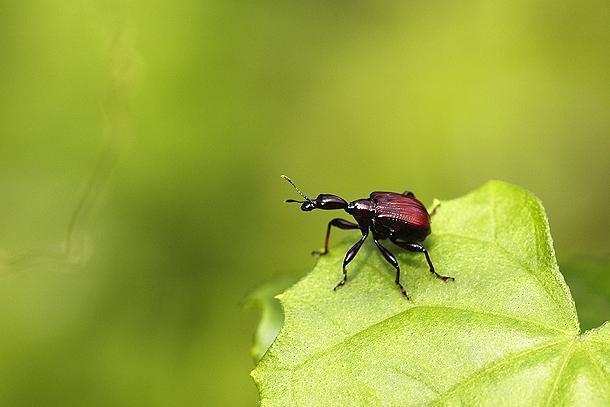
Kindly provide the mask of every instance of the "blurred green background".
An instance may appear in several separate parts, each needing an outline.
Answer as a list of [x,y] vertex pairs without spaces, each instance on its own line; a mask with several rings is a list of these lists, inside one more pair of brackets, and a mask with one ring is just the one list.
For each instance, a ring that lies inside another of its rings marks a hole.
[[321,245],[328,213],[305,214],[282,202],[296,194],[278,175],[288,173],[307,194],[336,193],[350,200],[365,196],[372,190],[413,190],[424,202],[460,196],[492,178],[520,184],[540,196],[548,212],[559,260],[568,264],[566,278],[587,315],[586,329],[608,319],[608,286],[610,135],[610,7],[607,1],[452,1],[406,2],[368,1],[251,2],[178,0],[170,2],[142,1],[0,1],[0,405],[150,406],[255,405],[257,391],[248,374],[253,366],[249,351],[258,316],[242,311],[243,299],[256,285],[281,273],[295,276],[309,271],[314,261],[308,253]]

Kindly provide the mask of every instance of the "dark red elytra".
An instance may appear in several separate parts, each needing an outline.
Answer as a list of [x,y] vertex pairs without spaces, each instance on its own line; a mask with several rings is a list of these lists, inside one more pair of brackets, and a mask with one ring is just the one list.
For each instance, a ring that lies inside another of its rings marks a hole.
[[372,192],[369,197],[349,202],[335,195],[329,194],[319,194],[316,199],[309,199],[287,176],[282,175],[297,191],[305,200],[299,201],[290,199],[285,202],[300,202],[302,211],[311,211],[315,209],[323,209],[327,210],[342,209],[354,217],[356,223],[340,218],[335,218],[328,223],[324,243],[324,250],[312,252],[319,256],[327,254],[331,227],[336,227],[342,229],[360,229],[362,236],[347,252],[343,262],[343,279],[335,286],[335,290],[345,284],[347,280],[347,272],[346,267],[355,257],[368,235],[372,233],[374,242],[386,261],[392,265],[396,271],[395,283],[400,289],[403,295],[408,299],[408,294],[400,282],[400,268],[395,256],[379,241],[388,239],[395,245],[412,252],[424,253],[430,272],[443,281],[455,280],[451,277],[441,275],[436,272],[428,252],[421,244],[431,232],[430,221],[431,216],[423,204],[416,198],[412,192],[407,191],[401,194],[392,192]]

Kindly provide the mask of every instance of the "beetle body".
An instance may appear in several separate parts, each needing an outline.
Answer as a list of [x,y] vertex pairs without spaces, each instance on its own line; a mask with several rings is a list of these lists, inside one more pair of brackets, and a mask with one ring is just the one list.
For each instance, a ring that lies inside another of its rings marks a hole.
[[342,229],[360,229],[362,236],[348,251],[343,262],[343,279],[337,284],[336,289],[344,285],[347,280],[347,272],[346,267],[355,257],[367,237],[371,233],[375,244],[383,256],[396,270],[396,277],[395,282],[405,297],[409,298],[406,291],[400,282],[400,267],[395,257],[380,241],[388,239],[394,244],[409,251],[424,253],[431,273],[444,281],[455,280],[451,277],[443,276],[436,272],[427,250],[420,244],[431,232],[430,215],[424,205],[410,192],[405,192],[401,194],[392,192],[372,192],[368,198],[360,199],[348,203],[343,198],[330,194],[319,194],[316,199],[311,199],[304,195],[288,177],[282,176],[304,197],[304,201],[289,200],[285,202],[296,202],[301,203],[301,211],[311,211],[315,209],[323,209],[327,210],[342,209],[354,217],[356,223],[339,218],[335,218],[328,223],[324,244],[324,249],[312,253],[319,256],[327,254],[331,227],[336,227]]
[[430,217],[424,205],[412,195],[407,195],[390,192],[372,192],[368,200],[371,204],[372,214],[371,227],[382,239],[390,237],[392,235],[407,241],[420,242],[424,241],[431,231],[430,226]]

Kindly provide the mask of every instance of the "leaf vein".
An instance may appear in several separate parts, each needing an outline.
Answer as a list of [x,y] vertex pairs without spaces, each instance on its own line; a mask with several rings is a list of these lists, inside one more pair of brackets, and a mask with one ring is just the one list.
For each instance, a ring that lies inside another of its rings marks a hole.
[[601,366],[599,364],[597,360],[593,355],[591,351],[592,350],[585,346],[583,347],[587,356],[591,361],[597,372],[600,373],[600,376],[607,381],[609,381],[610,377],[605,373],[605,369]]
[[465,386],[475,381],[482,376],[495,370],[505,365],[525,358],[545,349],[547,349],[568,342],[565,338],[564,340],[548,343],[532,348],[530,348],[512,355],[506,355],[494,360],[490,363],[476,370],[454,385],[442,394],[435,402],[438,403],[445,399]]
[[412,307],[398,313],[394,314],[359,331],[345,338],[325,349],[314,353],[301,362],[293,366],[292,369],[296,370],[304,367],[314,360],[320,358],[353,339],[364,334],[368,331],[383,325],[392,319],[397,318],[413,311],[417,311],[427,309],[435,310],[435,309],[477,314],[483,315],[489,317],[493,320],[498,321],[508,320],[522,324],[527,324],[536,326],[545,330],[552,331],[565,334],[565,332],[555,328],[546,326],[534,321],[524,319],[520,319],[510,315],[496,313],[492,313],[487,311],[444,306],[442,305],[421,305]]
[[542,288],[547,296],[551,301],[553,305],[561,311],[561,307],[557,302],[554,295],[550,291],[548,286],[543,284],[539,276],[525,263],[501,245],[496,241],[489,241],[470,236],[447,232],[441,233],[436,236],[445,236],[465,239],[481,243],[482,244],[495,246],[500,251],[508,257],[508,259],[517,264],[520,268],[524,270],[534,278],[539,286]]
[[392,366],[382,366],[382,367],[370,364],[369,366],[370,368],[391,370],[396,372],[421,383],[431,390],[433,393],[438,394],[440,393],[440,390],[433,384],[422,378],[417,376],[412,373],[396,367]]
[[574,339],[570,345],[568,349],[566,350],[566,354],[563,361],[561,366],[556,376],[553,381],[553,384],[550,389],[549,393],[546,398],[546,402],[545,405],[550,405],[552,399],[556,391],[566,366],[571,358],[574,349],[575,341]]

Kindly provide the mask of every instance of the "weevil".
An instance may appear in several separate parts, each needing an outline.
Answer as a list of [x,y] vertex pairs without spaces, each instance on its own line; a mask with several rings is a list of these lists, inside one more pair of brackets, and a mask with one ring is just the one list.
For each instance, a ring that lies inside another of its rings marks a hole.
[[332,210],[343,209],[355,219],[356,223],[340,218],[333,219],[328,223],[322,251],[315,251],[311,254],[322,256],[328,253],[330,233],[332,227],[347,230],[360,229],[362,236],[346,253],[342,266],[343,276],[333,290],[343,287],[347,280],[347,266],[355,257],[370,233],[374,242],[384,258],[396,270],[395,283],[405,297],[409,299],[407,292],[400,281],[400,267],[396,258],[380,241],[388,239],[397,246],[412,252],[423,253],[432,274],[443,281],[454,281],[454,278],[437,273],[428,252],[421,244],[431,232],[431,224],[430,219],[434,212],[429,213],[425,207],[415,196],[411,191],[401,193],[373,191],[369,197],[348,202],[339,196],[331,194],[320,194],[314,199],[308,198],[295,184],[289,177],[282,175],[304,199],[303,201],[291,199],[285,201],[291,203],[300,203],[302,211],[308,212],[315,209]]

